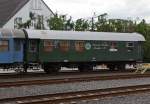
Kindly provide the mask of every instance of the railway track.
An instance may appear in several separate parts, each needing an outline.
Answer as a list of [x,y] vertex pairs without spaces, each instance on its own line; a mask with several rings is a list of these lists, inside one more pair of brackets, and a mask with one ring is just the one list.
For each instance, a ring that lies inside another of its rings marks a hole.
[[98,70],[90,72],[82,72],[82,73],[78,71],[71,71],[73,70],[69,71],[65,71],[57,73],[45,74],[47,73],[41,72],[29,72],[25,74],[26,73],[0,73],[0,79],[13,78],[31,78],[42,77],[46,77],[61,76],[66,76],[70,75],[73,76],[80,75],[84,75],[88,74],[89,75],[98,74],[102,75],[100,74],[111,74],[126,73],[131,73],[135,70],[133,70],[129,69],[131,70],[120,71],[116,71],[102,70]]
[[6,103],[19,104],[54,104],[67,103],[81,101],[86,101],[97,99],[97,100],[101,98],[107,97],[111,97],[123,95],[134,94],[138,93],[142,93],[150,91],[150,84],[146,85],[141,85],[131,86],[121,87],[111,88],[103,89],[91,90],[85,91],[71,92],[63,93],[49,94],[45,95],[29,96],[24,97],[10,98],[0,100],[0,103],[2,104]]
[[0,84],[0,88],[13,87],[27,86],[32,85],[42,85],[57,84],[68,83],[83,82],[95,81],[106,80],[113,80],[126,79],[141,78],[143,78],[150,77],[150,74],[129,74],[127,75],[117,75],[101,76],[86,77],[70,78],[54,79],[38,80],[21,81],[9,82],[1,82]]

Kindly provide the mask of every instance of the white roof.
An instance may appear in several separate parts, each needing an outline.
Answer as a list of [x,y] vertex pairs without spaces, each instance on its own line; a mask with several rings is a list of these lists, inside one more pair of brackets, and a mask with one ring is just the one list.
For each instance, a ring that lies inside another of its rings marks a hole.
[[69,31],[60,31],[44,30],[26,30],[28,34],[28,37],[31,39],[50,39],[67,40],[94,40],[111,41],[145,41],[145,39],[141,34],[135,33],[120,33],[104,32],[85,32]]

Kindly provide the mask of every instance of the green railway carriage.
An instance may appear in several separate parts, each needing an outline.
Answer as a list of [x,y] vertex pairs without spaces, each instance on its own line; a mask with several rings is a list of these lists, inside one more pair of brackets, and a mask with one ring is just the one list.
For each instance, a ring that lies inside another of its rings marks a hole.
[[138,62],[141,62],[143,58],[143,53],[142,44],[145,40],[143,36],[137,33],[122,33],[100,32],[84,32],[64,31],[60,31],[40,30],[24,30],[28,37],[27,42],[26,59],[27,63],[41,63],[45,71],[49,73],[50,72],[58,71],[61,67],[78,67],[80,71],[91,70],[92,70],[93,66],[95,66],[99,64],[106,64],[110,69],[114,69],[116,68],[120,69],[124,69],[125,65],[125,64],[130,63],[130,64]]

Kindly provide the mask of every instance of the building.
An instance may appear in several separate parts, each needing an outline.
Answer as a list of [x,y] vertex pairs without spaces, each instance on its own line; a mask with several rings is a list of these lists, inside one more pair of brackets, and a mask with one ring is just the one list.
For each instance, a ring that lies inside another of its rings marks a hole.
[[54,13],[52,11],[46,4],[43,0],[0,0],[0,28],[12,28],[10,29],[24,27],[28,28],[33,29],[37,28],[48,29],[48,25],[47,21],[50,17],[54,16]]

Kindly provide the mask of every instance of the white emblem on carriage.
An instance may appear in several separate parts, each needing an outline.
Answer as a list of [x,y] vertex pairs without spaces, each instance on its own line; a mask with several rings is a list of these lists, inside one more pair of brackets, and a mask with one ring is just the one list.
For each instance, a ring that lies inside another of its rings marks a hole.
[[88,50],[92,49],[91,48],[91,44],[90,43],[86,43],[85,45],[85,49]]

